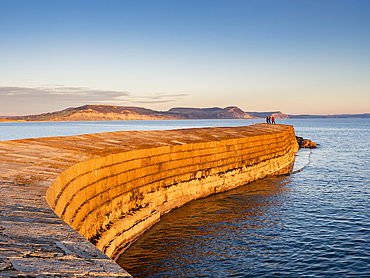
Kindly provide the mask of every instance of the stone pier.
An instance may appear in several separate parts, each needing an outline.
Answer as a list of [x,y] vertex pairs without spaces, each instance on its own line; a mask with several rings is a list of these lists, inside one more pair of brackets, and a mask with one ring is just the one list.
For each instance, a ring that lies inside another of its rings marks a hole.
[[141,131],[119,132],[60,137],[7,141],[0,142],[0,277],[123,277],[130,276],[113,261],[143,232],[160,220],[161,215],[192,200],[230,189],[263,177],[289,171],[298,148],[293,126],[258,124],[253,126],[226,128],[208,128],[162,131]]

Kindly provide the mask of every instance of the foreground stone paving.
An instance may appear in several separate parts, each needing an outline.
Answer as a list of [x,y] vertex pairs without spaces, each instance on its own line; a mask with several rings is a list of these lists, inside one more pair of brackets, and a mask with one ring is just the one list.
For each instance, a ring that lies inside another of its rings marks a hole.
[[[235,128],[217,128],[162,131],[118,132],[65,137],[58,137],[8,141],[0,142],[0,277],[126,277],[130,275],[107,256],[63,221],[50,207],[46,199],[46,191],[61,173],[75,164],[95,158],[99,158],[128,151],[146,149],[155,147],[180,145],[190,143],[218,141],[248,136],[254,136],[272,134],[290,129],[286,126],[261,124],[255,126]],[[153,217],[152,222],[158,221],[159,214],[150,214],[149,208],[142,207]]]
[[77,277],[122,277],[129,275],[109,258],[62,221],[48,206],[45,200],[45,187],[34,185],[2,181],[0,185],[0,276],[5,277]]

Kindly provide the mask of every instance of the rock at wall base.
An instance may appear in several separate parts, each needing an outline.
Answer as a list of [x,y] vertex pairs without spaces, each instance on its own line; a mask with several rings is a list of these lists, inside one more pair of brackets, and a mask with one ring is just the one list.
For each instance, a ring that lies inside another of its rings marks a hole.
[[305,139],[301,137],[296,136],[297,142],[299,146],[299,148],[311,148],[309,149],[317,148],[316,143],[311,141],[312,140]]

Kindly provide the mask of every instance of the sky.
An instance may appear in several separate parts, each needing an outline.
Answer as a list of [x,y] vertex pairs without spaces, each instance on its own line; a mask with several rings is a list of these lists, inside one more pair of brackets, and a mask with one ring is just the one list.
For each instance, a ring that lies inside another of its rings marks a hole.
[[145,107],[151,109],[165,111],[173,107],[216,107],[237,106],[245,111],[280,111],[290,114],[313,114],[370,113],[370,0],[146,0],[0,0],[0,115],[23,115],[51,112],[87,104],[101,104]]

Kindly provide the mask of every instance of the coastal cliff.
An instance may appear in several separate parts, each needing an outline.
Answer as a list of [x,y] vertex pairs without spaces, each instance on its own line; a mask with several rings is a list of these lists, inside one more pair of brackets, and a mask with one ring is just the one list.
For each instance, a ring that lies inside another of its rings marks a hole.
[[[122,277],[128,274],[115,265],[107,256],[114,259],[134,240],[147,229],[158,221],[163,214],[192,200],[230,189],[260,178],[290,171],[298,148],[293,126],[259,124],[251,126],[232,128],[210,128],[164,131],[122,132],[95,134],[68,137],[46,138],[0,142],[0,186],[2,193],[0,197],[0,241],[1,245],[0,254],[4,259],[0,263],[0,272],[5,278],[15,274],[26,275],[44,274],[49,275],[91,277],[92,272],[96,276]],[[87,240],[96,245],[96,249]]]
[[264,118],[268,115],[273,115],[276,119],[289,118],[286,114],[279,112],[267,112],[263,113],[247,112],[242,111],[240,108],[233,106],[222,108],[215,107],[211,108],[173,108],[167,111],[157,111],[140,107],[128,106],[100,105],[83,105],[85,106],[69,108],[59,111],[35,115],[23,116],[4,119],[4,121],[89,121],[110,121],[133,120],[173,120],[196,119],[239,119]]

